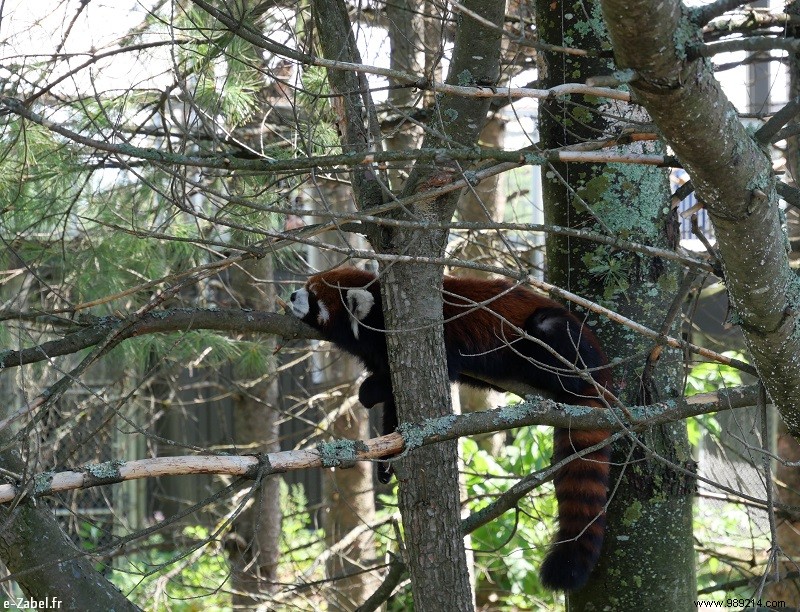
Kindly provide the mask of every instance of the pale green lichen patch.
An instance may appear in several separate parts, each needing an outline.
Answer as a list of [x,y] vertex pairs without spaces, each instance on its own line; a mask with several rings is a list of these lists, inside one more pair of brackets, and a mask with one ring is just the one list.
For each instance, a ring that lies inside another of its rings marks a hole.
[[561,409],[568,416],[577,417],[581,417],[591,413],[597,409],[593,407],[564,404],[557,404],[557,407]]
[[541,415],[557,406],[557,404],[551,400],[543,400],[535,396],[531,396],[520,402],[500,408],[494,418],[495,425],[503,426],[509,423],[515,423],[522,417]]
[[630,527],[640,519],[642,515],[642,504],[638,501],[634,501],[629,505],[624,514],[623,519],[623,524]]
[[33,494],[36,495],[49,491],[56,472],[48,471],[34,476],[34,483]]
[[472,74],[469,70],[465,69],[457,75],[457,81],[460,86],[470,86],[475,84],[475,80]]
[[405,442],[406,449],[410,450],[421,446],[425,440],[431,437],[444,435],[450,431],[456,419],[455,415],[448,416],[434,419],[428,419],[420,425],[412,423],[404,423],[397,427]]
[[334,441],[319,443],[316,448],[324,467],[336,467],[351,464],[357,460],[359,452],[363,452],[367,450],[366,444],[359,440],[334,440]]
[[664,192],[664,177],[650,168],[633,164],[608,164],[608,172],[589,181],[580,192],[594,213],[614,234],[626,239],[632,237],[655,238],[660,230],[657,217],[652,213],[659,210],[663,202]]
[[531,152],[528,152],[523,155],[523,159],[526,164],[533,165],[544,165],[547,161],[545,157]]
[[94,478],[100,479],[119,478],[119,468],[125,464],[125,461],[119,460],[113,460],[111,461],[95,464],[86,465],[83,469],[87,474]]
[[696,43],[700,42],[699,29],[697,25],[691,21],[691,16],[683,13],[678,23],[673,36],[673,42],[675,46],[675,52],[679,59],[686,60],[688,56],[688,51],[689,47]]

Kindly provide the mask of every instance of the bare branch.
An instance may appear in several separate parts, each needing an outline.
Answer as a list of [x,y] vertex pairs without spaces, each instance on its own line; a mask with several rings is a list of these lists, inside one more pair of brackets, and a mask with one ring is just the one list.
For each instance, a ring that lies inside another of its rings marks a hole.
[[[201,329],[223,331],[233,333],[261,333],[272,334],[288,339],[319,339],[320,335],[295,317],[268,312],[233,309],[212,310],[194,309],[173,309],[150,312],[120,332],[121,339],[136,337],[147,334],[195,330]],[[102,317],[86,323],[87,327],[57,340],[49,341],[37,346],[18,350],[8,350],[0,352],[0,369],[19,366],[73,353],[95,345],[115,330],[126,324],[126,319],[115,317]]]
[[[166,457],[129,461],[114,461],[85,467],[80,471],[40,474],[34,477],[35,484],[30,494],[36,497],[66,491],[153,477],[193,474],[222,474],[252,478],[296,470],[347,465],[355,461],[372,460],[422,446],[466,436],[539,424],[576,429],[633,429],[671,422],[692,416],[753,405],[757,399],[758,387],[754,385],[686,398],[680,403],[671,401],[627,409],[634,420],[628,420],[622,410],[610,409],[606,410],[565,405],[544,399],[531,399],[520,404],[485,411],[440,417],[421,424],[404,424],[401,432],[362,441],[338,440],[319,444],[315,449],[285,451],[258,456],[194,456]],[[0,485],[0,504],[15,500],[22,490],[16,484]]]
[[690,18],[693,23],[702,26],[714,19],[733,9],[749,4],[749,0],[716,0],[715,2],[692,10]]
[[[677,161],[668,156],[589,151],[575,151],[564,149],[537,151],[532,147],[514,151],[475,147],[459,149],[424,149],[389,151],[360,151],[334,155],[297,158],[287,160],[245,159],[221,154],[206,156],[193,156],[174,153],[160,149],[121,144],[91,138],[64,127],[29,109],[22,103],[14,98],[0,97],[0,107],[42,126],[72,141],[95,150],[107,152],[126,158],[131,157],[158,163],[201,168],[263,172],[288,172],[338,166],[352,167],[404,161],[439,162],[444,160],[465,161],[480,161],[491,160],[515,162],[520,164],[539,165],[554,161],[571,162],[629,163],[664,166],[677,165]],[[542,93],[542,98],[571,92],[585,94],[598,89],[579,84],[567,84],[551,90],[527,90]],[[480,88],[465,88],[454,86],[446,86],[460,90],[473,89],[488,93],[484,97],[495,97],[491,90]],[[554,94],[557,89],[562,93]]]
[[692,46],[687,50],[690,59],[695,59],[703,57],[710,57],[722,53],[741,51],[761,51],[782,50],[790,52],[797,52],[800,48],[800,39],[763,36],[732,39],[710,44],[700,44]]

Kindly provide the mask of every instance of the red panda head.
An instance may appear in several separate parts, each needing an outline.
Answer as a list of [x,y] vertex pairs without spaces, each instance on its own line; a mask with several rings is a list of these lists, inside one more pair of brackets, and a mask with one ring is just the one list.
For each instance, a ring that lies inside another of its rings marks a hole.
[[349,267],[343,267],[309,277],[304,287],[291,294],[290,303],[292,314],[306,323],[324,332],[347,321],[355,338],[359,338],[359,322],[364,320],[376,302],[373,292],[378,290],[375,277],[372,273]]

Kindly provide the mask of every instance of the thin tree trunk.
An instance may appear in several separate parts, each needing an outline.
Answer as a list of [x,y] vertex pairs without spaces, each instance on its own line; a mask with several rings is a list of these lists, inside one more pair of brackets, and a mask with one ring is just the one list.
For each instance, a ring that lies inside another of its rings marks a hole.
[[[778,557],[778,570],[783,579],[767,586],[764,593],[766,599],[785,602],[788,607],[800,608],[800,577],[785,577],[797,573],[797,559],[800,559],[800,521],[796,520],[788,513],[784,515],[779,513],[776,520],[777,534],[777,543],[782,554]],[[778,425],[776,452],[781,461],[775,462],[774,487],[777,501],[788,506],[800,506],[800,473],[794,465],[800,460],[800,444],[791,435],[781,420]],[[796,187],[800,173],[800,148],[798,138],[795,134],[787,139],[786,163],[790,179]],[[800,96],[800,54],[791,53],[787,56],[789,80],[789,100],[795,100]],[[796,210],[787,210],[787,216],[790,240],[798,240],[798,215]],[[800,15],[800,0],[791,0],[787,5],[787,14]],[[792,27],[787,34],[797,36],[798,32],[796,27]],[[789,125],[796,126],[798,122],[796,117]]]
[[[327,576],[331,581],[327,597],[331,610],[344,611],[353,610],[366,600],[378,586],[376,573],[361,571],[375,561],[375,551],[373,531],[364,527],[374,524],[376,511],[374,493],[374,464],[367,462],[357,462],[351,467],[328,470],[323,475],[323,498],[326,509],[323,522],[328,550],[336,550],[328,558],[326,565]],[[326,430],[336,439],[366,439],[373,436],[368,412],[353,396],[328,407],[334,412]],[[320,368],[326,383],[332,385],[352,382],[357,378],[360,368],[354,359],[338,352],[330,359],[325,359]],[[318,186],[326,207],[332,210],[343,212],[352,212],[352,196],[350,190],[340,183],[320,181]],[[340,258],[314,249],[309,257],[312,268],[320,270],[333,266]],[[364,248],[364,239],[356,234],[329,236],[326,241],[339,245],[348,244],[354,248]]]
[[[415,610],[472,610],[472,599],[460,525],[460,509],[455,442],[415,450],[398,462],[397,473],[400,484],[399,502],[404,524]],[[400,421],[416,421],[450,412],[450,398],[443,344],[441,297],[441,270],[423,265],[388,265],[383,271],[381,285],[393,386]],[[500,33],[469,17],[460,16],[448,81],[492,85],[499,77]],[[341,133],[346,150],[367,150],[370,146],[369,130],[360,113],[363,106],[369,122],[371,104],[358,79],[329,69],[329,79],[333,92],[342,95],[338,112]],[[459,144],[475,144],[486,119],[488,103],[443,95],[434,113],[435,129]],[[322,47],[327,58],[355,61],[359,59],[342,0],[315,0],[312,4]],[[387,231],[370,230],[370,240],[378,252],[440,257],[448,234],[444,231]],[[364,210],[377,203],[379,176],[359,170],[354,172],[353,187],[358,208]],[[414,167],[403,194],[419,191],[459,170],[450,165],[443,167]],[[414,217],[448,222],[455,208],[455,198],[449,198],[414,208]],[[464,3],[467,8],[499,27],[504,13],[504,1],[471,0]],[[442,145],[433,134],[428,136],[423,146]]]
[[[282,522],[280,476],[273,475],[264,479],[249,505],[236,519],[228,546],[234,590],[233,601],[234,606],[253,606],[260,600],[259,593],[274,591],[279,580],[277,572],[280,551],[280,541]],[[249,452],[269,453],[279,451],[279,393],[277,373],[272,362],[255,385],[244,379],[238,380],[242,387],[233,394],[235,444]],[[260,260],[246,262],[231,275],[231,287],[242,308],[261,310],[274,310],[276,292],[274,285],[269,282],[273,277],[272,259],[268,256]],[[258,341],[266,344],[265,351],[272,354],[276,341],[272,336],[259,336]]]
[[[390,57],[390,68],[411,74],[422,74],[426,55],[423,51],[424,33],[426,22],[419,10],[419,0],[399,0],[386,4],[386,16],[388,23],[388,34],[391,48]],[[399,114],[385,141],[387,150],[412,150],[416,148],[421,136],[422,131],[416,124],[403,118],[402,112],[413,112],[415,99],[418,94],[413,89],[406,87],[398,87],[390,90],[388,99]],[[392,189],[399,189],[406,177],[400,168],[389,169],[389,177]],[[391,85],[399,85],[395,81],[390,81]]]
[[[370,596],[379,585],[374,572],[366,572],[362,570],[375,563],[375,550],[373,532],[369,526],[375,523],[375,507],[373,481],[374,468],[372,463],[360,461],[346,468],[334,468],[326,471],[323,477],[323,492],[328,511],[324,517],[325,536],[328,550],[336,549],[335,553],[331,554],[326,565],[327,577],[332,580],[328,604],[330,610],[347,611],[354,610]],[[367,439],[370,435],[370,421],[366,409],[353,397],[336,407],[340,414],[331,422],[330,433],[338,439]]]
[[[405,529],[415,608],[419,610],[472,610],[473,602],[460,522],[457,443],[447,443],[416,450],[398,462],[397,475],[400,482],[399,503]],[[450,388],[445,365],[441,300],[441,270],[422,264],[394,264],[383,269],[381,285],[393,387],[400,422],[421,422],[427,418],[450,413]],[[454,51],[447,82],[455,83],[467,78],[476,83],[495,83],[499,75],[500,38],[497,31],[463,15],[457,28]],[[475,144],[486,121],[488,103],[443,95],[433,114],[450,119],[449,125],[436,120],[434,127],[460,144]],[[373,246],[381,252],[436,257],[442,256],[447,237],[446,231],[410,231],[399,229],[372,235]],[[460,169],[456,167],[422,167],[416,165],[404,189],[405,196]],[[414,209],[415,218],[448,222],[455,209],[455,197],[448,197]],[[490,3],[473,0],[464,3],[467,9],[498,25],[502,22],[504,1]],[[436,135],[428,133],[422,146],[442,146]]]

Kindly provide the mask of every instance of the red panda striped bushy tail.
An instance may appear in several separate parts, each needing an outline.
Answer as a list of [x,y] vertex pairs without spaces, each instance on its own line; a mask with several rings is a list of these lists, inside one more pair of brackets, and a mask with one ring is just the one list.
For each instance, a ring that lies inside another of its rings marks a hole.
[[[610,445],[575,459],[558,470],[554,480],[556,497],[558,505],[559,530],[540,570],[540,580],[545,587],[554,590],[574,590],[582,587],[586,582],[599,557],[603,541],[606,521],[605,512],[610,465]],[[610,434],[606,431],[583,431],[558,428],[554,432],[553,463],[557,463],[575,453],[605,440]]]

